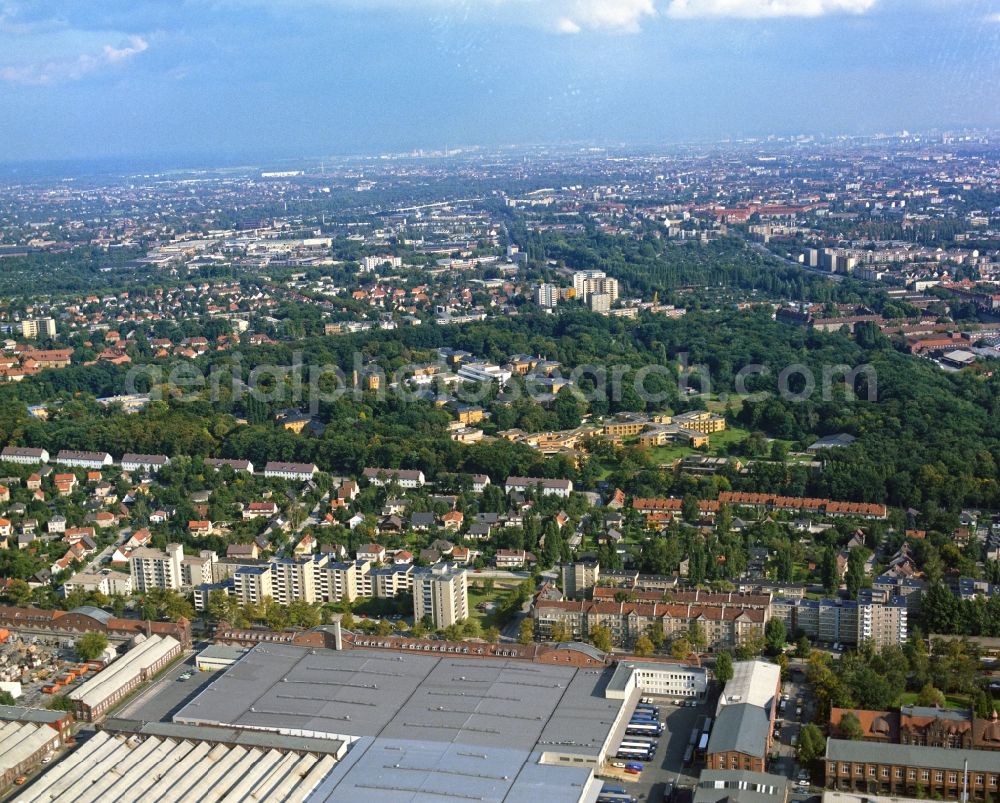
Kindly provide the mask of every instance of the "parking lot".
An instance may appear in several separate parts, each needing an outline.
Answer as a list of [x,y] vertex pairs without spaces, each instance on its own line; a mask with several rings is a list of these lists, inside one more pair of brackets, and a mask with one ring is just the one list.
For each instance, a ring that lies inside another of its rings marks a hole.
[[[168,670],[152,684],[127,701],[123,707],[113,712],[111,716],[119,718],[139,720],[148,722],[159,721],[169,721],[173,714],[189,702],[217,676],[219,672],[200,672],[195,667],[195,653],[191,652],[182,660]],[[187,680],[180,680],[181,675],[191,672],[191,678]]]
[[677,789],[694,787],[699,767],[682,768],[684,754],[689,742],[691,730],[707,715],[713,716],[716,697],[711,697],[710,701],[701,702],[697,707],[675,707],[670,699],[654,698],[654,704],[660,708],[660,718],[664,723],[664,731],[661,737],[653,760],[645,764],[645,769],[638,778],[620,773],[606,776],[612,784],[624,787],[638,800],[660,803],[667,783],[672,781]]
[[[655,754],[638,778],[616,771],[600,775],[614,785],[623,787],[639,801],[660,803],[665,788],[670,781],[676,790],[675,803],[690,803],[691,794],[704,763],[696,761],[691,767],[683,768],[683,760],[692,729],[701,724],[705,715],[714,718],[717,699],[717,689],[712,689],[707,699],[694,708],[674,706],[672,700],[654,698],[654,704],[660,708],[660,719],[666,723]],[[813,721],[815,704],[803,676],[797,675],[796,680],[783,682],[782,694],[787,694],[788,698],[784,713],[776,716],[776,722],[780,724],[780,737],[774,741],[768,771],[792,779],[792,803],[804,803],[816,794],[816,788],[795,786],[801,768],[797,764],[795,747],[803,724]],[[801,714],[797,716],[796,709],[799,699],[803,702]]]

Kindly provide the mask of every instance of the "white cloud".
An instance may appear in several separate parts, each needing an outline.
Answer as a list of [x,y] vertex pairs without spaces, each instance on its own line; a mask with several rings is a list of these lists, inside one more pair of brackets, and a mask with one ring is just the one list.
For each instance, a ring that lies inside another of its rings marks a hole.
[[994,23],[1000,23],[1000,12],[996,12],[991,14],[987,16],[987,21]]
[[666,10],[669,16],[681,18],[714,17],[747,18],[803,17],[817,17],[829,14],[862,14],[871,10],[879,0],[671,0]]
[[147,41],[140,36],[131,36],[128,40],[128,45],[121,48],[116,48],[106,44],[103,49],[104,56],[109,63],[114,63],[126,60],[143,52],[148,49],[149,45]]
[[74,56],[61,57],[0,66],[0,79],[7,82],[31,85],[46,85],[68,81],[78,80],[89,74],[108,66],[123,63],[149,49],[149,42],[141,36],[134,35],[128,37],[123,45],[116,47],[105,43],[99,52],[80,53]]
[[627,32],[634,32],[639,30],[641,22],[657,13],[653,0],[575,0],[570,5],[568,13],[562,18],[562,22],[569,24],[560,27],[563,32],[577,32],[584,28],[594,30],[613,30]]

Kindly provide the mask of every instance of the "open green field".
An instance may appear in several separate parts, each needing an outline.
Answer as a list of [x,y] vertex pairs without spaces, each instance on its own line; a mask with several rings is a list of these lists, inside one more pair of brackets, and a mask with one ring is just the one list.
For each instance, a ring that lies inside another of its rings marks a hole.
[[493,612],[484,612],[476,609],[477,605],[483,602],[497,602],[503,597],[503,590],[499,589],[487,595],[481,588],[468,586],[468,600],[470,617],[479,621],[482,630],[495,625]]

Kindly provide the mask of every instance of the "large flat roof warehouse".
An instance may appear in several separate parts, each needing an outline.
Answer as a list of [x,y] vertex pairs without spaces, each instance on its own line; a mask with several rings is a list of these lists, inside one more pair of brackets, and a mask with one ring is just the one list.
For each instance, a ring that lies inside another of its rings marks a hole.
[[492,748],[470,748],[466,745],[443,742],[378,739],[366,739],[358,743],[309,797],[308,803],[399,803],[431,803],[435,801],[509,801],[513,803],[532,800],[556,803],[596,800],[601,783],[594,780],[590,772],[577,768],[538,764],[538,754],[527,756],[520,751]]
[[431,800],[435,789],[449,789],[456,799],[499,801],[537,798],[552,802],[590,800],[597,796],[592,770],[598,764],[625,714],[625,700],[605,698],[604,690],[613,671],[496,659],[475,659],[357,649],[342,651],[264,644],[256,646],[173,717],[176,723],[270,729],[287,735],[326,736],[353,743],[343,762],[310,800]]

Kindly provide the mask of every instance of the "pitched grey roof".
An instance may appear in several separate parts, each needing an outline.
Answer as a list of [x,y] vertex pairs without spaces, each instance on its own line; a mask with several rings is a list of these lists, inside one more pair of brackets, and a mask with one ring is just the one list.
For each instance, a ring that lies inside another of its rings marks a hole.
[[763,708],[747,703],[726,705],[719,713],[709,740],[708,753],[736,752],[753,756],[765,757],[767,749],[767,740],[770,727],[770,721]]
[[930,768],[948,770],[962,770],[967,759],[969,771],[996,771],[998,762],[997,754],[992,751],[958,749],[844,740],[828,739],[827,744],[826,758],[832,761],[877,763]]

